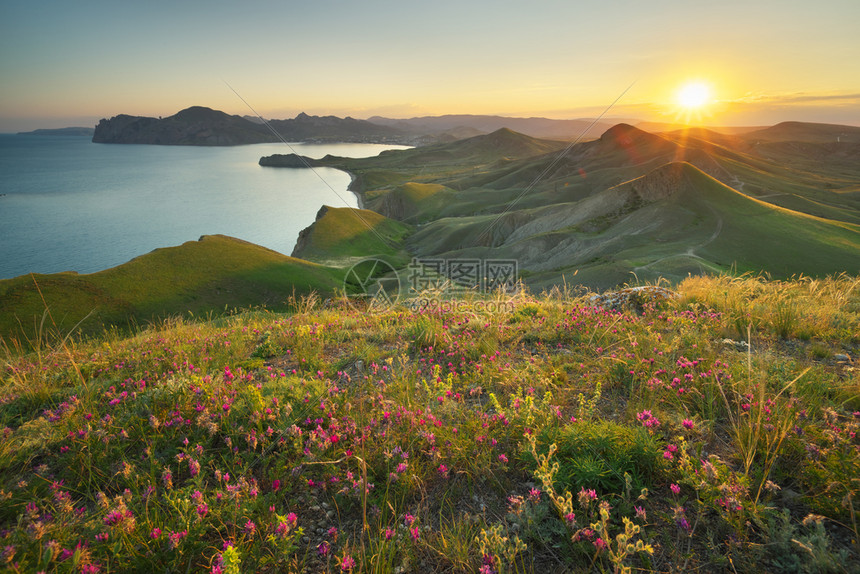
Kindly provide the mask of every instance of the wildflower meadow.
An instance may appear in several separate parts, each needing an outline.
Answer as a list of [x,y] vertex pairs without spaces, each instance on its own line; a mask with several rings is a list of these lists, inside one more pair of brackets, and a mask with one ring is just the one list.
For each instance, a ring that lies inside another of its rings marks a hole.
[[128,333],[113,331],[85,339],[45,327],[39,340],[4,340],[0,394],[0,569],[15,573],[180,572],[242,573],[263,572],[481,572],[857,572],[860,568],[857,513],[860,508],[860,364],[860,280],[845,276],[780,282],[756,278],[691,278],[676,286],[677,298],[612,308],[598,305],[589,293],[554,290],[540,295],[520,292],[495,311],[466,296],[445,310],[400,305],[375,314],[334,298],[325,305],[311,295],[286,314],[253,309],[218,319],[170,318]]

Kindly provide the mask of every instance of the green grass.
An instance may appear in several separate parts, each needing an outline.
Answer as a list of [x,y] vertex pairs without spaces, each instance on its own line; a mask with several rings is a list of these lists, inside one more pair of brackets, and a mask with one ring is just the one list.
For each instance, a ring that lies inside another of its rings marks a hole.
[[[0,526],[6,570],[60,572],[228,571],[238,564],[240,572],[460,572],[609,571],[629,567],[641,571],[722,571],[731,564],[738,573],[770,571],[849,572],[858,561],[858,507],[860,379],[851,364],[834,361],[831,353],[860,354],[860,279],[847,276],[779,282],[726,276],[690,278],[677,287],[679,298],[635,310],[613,311],[596,308],[590,298],[565,291],[538,297],[521,292],[499,311],[481,310],[473,296],[446,313],[415,313],[402,306],[380,314],[317,305],[309,296],[289,313],[254,311],[211,320],[170,319],[127,335],[111,333],[85,340],[50,341],[27,353],[8,348],[0,363]],[[748,354],[722,341],[740,327],[753,346]],[[790,300],[791,321],[779,314]]]
[[721,222],[721,230],[717,236],[697,250],[698,254],[724,265],[735,262],[741,271],[764,271],[780,277],[786,277],[793,273],[824,275],[845,270],[852,271],[860,261],[856,256],[860,241],[860,226],[844,221],[824,218],[772,205],[746,196],[717,181],[694,167],[687,165],[684,172],[690,183],[686,190],[673,198],[673,202],[681,208],[694,211],[708,226]]
[[662,276],[678,282],[691,273],[736,272],[766,272],[779,279],[800,273],[816,276],[855,270],[860,266],[860,228],[856,224],[812,216],[754,200],[722,184],[690,164],[667,164],[642,177],[576,202],[513,211],[501,217],[486,215],[442,218],[422,226],[408,241],[409,249],[423,256],[446,254],[450,257],[493,257],[518,259],[521,269],[531,272],[526,281],[535,288],[548,288],[559,283],[563,272],[569,277],[577,273],[577,282],[593,287],[607,288],[637,278],[655,280]]
[[679,201],[702,201],[714,209],[723,222],[723,227],[718,238],[700,250],[703,256],[723,265],[737,264],[739,271],[768,272],[779,278],[798,273],[821,276],[845,270],[852,272],[860,263],[860,225],[825,219],[773,206],[747,197],[728,187],[690,166],[686,171],[696,192],[696,197],[682,196]]
[[[860,185],[860,172],[848,160],[854,145],[813,141],[800,144],[779,142],[780,150],[742,136],[725,137],[706,131],[655,135],[621,124],[597,140],[574,145],[562,159],[558,142],[543,142],[505,131],[456,142],[382,154],[364,159],[325,158],[324,164],[352,171],[368,207],[400,221],[420,224],[413,235],[404,234],[398,246],[421,257],[470,257],[516,259],[533,289],[550,288],[576,272],[579,282],[593,288],[606,288],[633,280],[655,280],[662,277],[678,282],[689,274],[739,272],[767,273],[778,279],[801,273],[820,277],[844,271],[855,273],[860,267],[860,207],[851,191]],[[780,128],[790,134],[832,135],[833,126],[790,125]],[[323,249],[312,255],[319,261],[327,260]],[[335,259],[343,248],[335,244],[332,255]],[[739,193],[714,177],[739,188]]]
[[222,312],[227,308],[258,306],[283,309],[291,297],[312,292],[331,293],[342,287],[341,271],[283,255],[265,248],[226,236],[204,236],[198,241],[156,250],[117,267],[91,274],[60,273],[49,275],[36,274],[0,281],[0,333],[5,338],[13,337],[20,340],[35,337],[47,306],[51,316],[45,325],[69,332],[80,320],[85,333],[95,333],[110,325],[125,327],[176,314]]
[[411,232],[411,226],[385,217],[373,211],[326,207],[325,214],[301,235],[295,253],[303,259],[332,262],[357,257],[377,257],[386,256],[403,258],[400,247],[402,243]]
[[662,468],[662,451],[657,441],[643,428],[638,428],[606,421],[593,422],[586,420],[580,424],[570,425],[541,438],[543,443],[558,445],[557,457],[561,467],[556,477],[557,487],[578,493],[582,488],[593,489],[600,493],[623,492],[625,485],[625,474],[631,480],[631,484],[638,492],[642,487],[653,488],[659,477],[659,472]]
[[438,218],[448,204],[454,201],[455,192],[447,187],[437,184],[427,184],[410,182],[395,188],[389,192],[379,194],[371,206],[374,210],[397,220],[412,223],[421,222]]

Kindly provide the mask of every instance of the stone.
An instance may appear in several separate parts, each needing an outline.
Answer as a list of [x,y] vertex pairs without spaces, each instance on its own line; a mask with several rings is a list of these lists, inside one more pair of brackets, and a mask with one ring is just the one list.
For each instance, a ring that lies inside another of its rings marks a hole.
[[748,342],[744,341],[735,341],[729,338],[722,339],[722,342],[725,346],[729,346],[734,348],[739,351],[745,352],[749,350],[750,346]]
[[623,289],[618,291],[605,293],[601,295],[595,295],[591,297],[590,301],[600,307],[606,309],[619,310],[630,307],[640,309],[647,303],[655,303],[675,299],[679,297],[678,293],[662,287],[656,286],[639,286]]

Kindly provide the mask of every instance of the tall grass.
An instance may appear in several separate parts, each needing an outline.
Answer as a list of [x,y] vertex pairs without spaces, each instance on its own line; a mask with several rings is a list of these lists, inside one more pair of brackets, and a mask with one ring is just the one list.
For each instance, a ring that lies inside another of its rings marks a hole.
[[855,345],[860,339],[856,326],[860,321],[860,279],[844,274],[821,279],[817,279],[801,276],[788,281],[775,281],[747,275],[739,277],[726,275],[692,277],[685,280],[678,287],[686,302],[700,303],[725,314],[734,330],[733,336],[744,337],[749,325],[755,335],[766,329],[784,339],[796,334],[805,340],[817,338],[835,342],[843,341]]
[[[0,390],[0,522],[5,560],[22,571],[226,571],[387,572],[434,571],[651,571],[676,563],[702,571],[771,569],[777,547],[801,569],[820,563],[849,564],[859,556],[850,541],[856,532],[860,384],[850,362],[807,352],[813,344],[854,355],[858,344],[849,325],[860,312],[856,279],[842,277],[772,283],[764,278],[690,278],[678,287],[681,297],[631,310],[600,308],[590,297],[574,293],[454,296],[450,309],[422,313],[403,304],[381,313],[366,313],[347,304],[295,296],[289,313],[255,310],[214,318],[180,316],[143,326],[131,337],[116,332],[85,340],[53,329],[47,312],[34,341],[4,341]],[[802,521],[807,514],[822,516],[827,530]],[[722,340],[728,336],[749,342],[744,352]],[[494,312],[480,306],[488,301],[512,304]],[[791,312],[780,320],[778,308],[789,300]],[[798,545],[785,544],[793,538],[814,550],[814,557]]]

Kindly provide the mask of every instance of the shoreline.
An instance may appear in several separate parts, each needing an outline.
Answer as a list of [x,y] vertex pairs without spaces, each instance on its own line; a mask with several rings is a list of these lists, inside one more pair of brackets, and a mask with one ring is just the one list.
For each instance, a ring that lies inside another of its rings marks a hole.
[[365,209],[364,204],[363,191],[358,189],[359,185],[354,187],[354,184],[360,179],[357,175],[352,172],[348,170],[339,168],[334,168],[346,172],[350,177],[350,182],[347,187],[347,191],[352,192],[355,196],[357,200],[357,209]]
[[[145,146],[151,151],[141,155],[140,146],[115,146],[91,144],[83,137],[48,137],[3,135],[11,151],[5,159],[34,155],[52,160],[69,149],[80,150],[80,143],[88,149],[77,165],[86,173],[106,173],[95,160],[105,155],[101,150],[111,147],[109,155],[124,160],[110,170],[122,189],[109,196],[100,184],[86,191],[96,197],[121,197],[146,213],[140,181],[152,182],[155,177],[131,178],[128,168],[141,156],[146,161],[161,161],[162,168],[172,173],[180,161],[189,158],[217,174],[239,174],[222,184],[212,180],[214,187],[240,190],[241,186],[259,186],[260,192],[245,198],[241,193],[217,195],[219,206],[238,206],[248,203],[265,206],[257,201],[276,201],[251,217],[243,217],[238,224],[219,216],[229,208],[214,213],[209,192],[203,192],[195,181],[180,178],[171,181],[157,194],[172,206],[185,197],[195,202],[193,224],[185,233],[178,226],[163,230],[164,224],[142,234],[111,235],[110,226],[96,226],[85,234],[72,228],[69,240],[60,247],[35,250],[45,244],[44,237],[10,231],[9,246],[15,255],[0,261],[0,280],[10,280],[31,274],[46,275],[72,272],[84,275],[114,268],[156,249],[176,246],[204,235],[224,234],[275,250],[287,256],[292,254],[301,230],[314,224],[314,216],[323,204],[365,209],[367,203],[363,193],[363,178],[359,170],[339,169],[349,177],[345,180],[333,174],[323,175],[336,193],[304,176],[294,176],[281,172],[279,178],[259,173],[255,165],[261,156],[278,151],[281,146],[272,145],[225,148],[178,148],[174,146]],[[7,223],[14,213],[38,213],[37,196],[25,193],[11,193],[19,188],[17,182],[11,189],[0,191],[1,220]],[[375,145],[308,146],[306,152],[320,155],[342,153],[368,156],[388,148]],[[48,171],[48,184],[55,186],[66,180],[56,169]],[[78,217],[70,192],[60,197],[64,206],[71,205],[70,213]],[[26,172],[10,171],[23,186],[32,179]],[[33,148],[16,142],[20,140],[35,141]],[[227,165],[234,160],[242,163],[234,167]],[[354,199],[351,203],[344,192],[353,194]],[[254,222],[249,225],[239,225],[246,220]],[[22,225],[17,224],[10,229],[18,230]],[[91,240],[98,235],[100,241]]]
[[[359,176],[345,168],[326,166],[346,173],[350,177],[350,181],[346,189],[347,192],[351,192],[356,198],[358,207],[354,208],[350,206],[343,206],[352,209],[365,209],[363,195],[361,191],[354,184],[359,180]],[[318,220],[323,209],[327,207],[325,204],[321,204],[317,213],[317,217],[307,226],[299,231],[295,243],[289,257],[294,257],[305,260],[295,255],[296,250],[299,246],[302,237]]]

